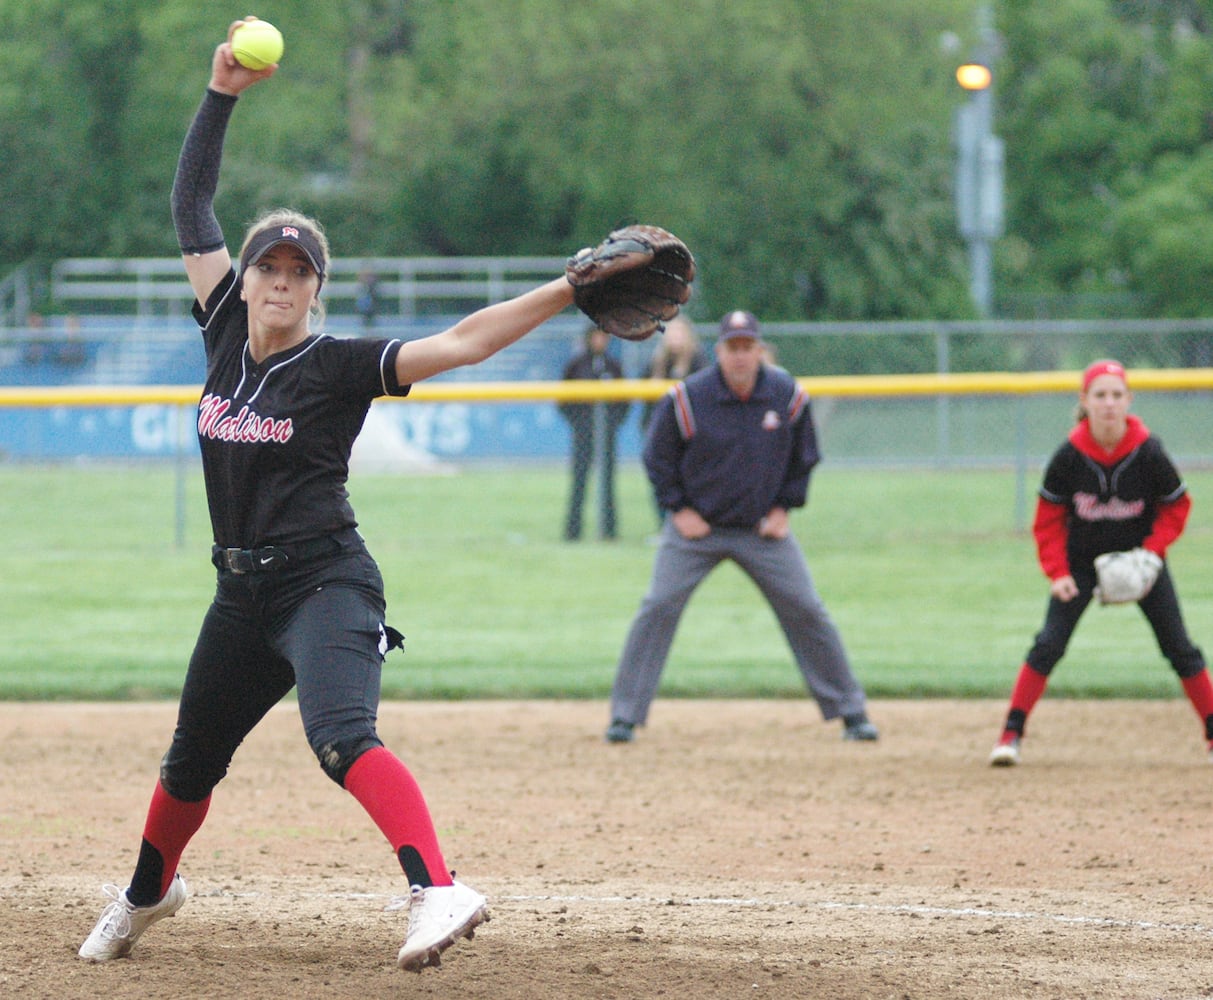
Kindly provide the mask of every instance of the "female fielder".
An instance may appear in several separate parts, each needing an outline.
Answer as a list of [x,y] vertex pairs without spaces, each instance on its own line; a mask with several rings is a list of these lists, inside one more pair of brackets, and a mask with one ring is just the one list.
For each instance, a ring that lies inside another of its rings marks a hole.
[[[1140,419],[1129,413],[1132,397],[1125,368],[1113,360],[1092,363],[1083,374],[1077,423],[1048,464],[1039,494],[1034,529],[1040,563],[1051,584],[1045,622],[1018,673],[1002,735],[988,760],[994,766],[1018,765],[1027,717],[1044,692],[1051,671],[1061,659],[1081,615],[1092,600],[1097,582],[1094,560],[1103,553],[1143,549],[1162,562],[1169,547],[1183,532],[1191,502],[1176,468],[1162,446]],[[1207,748],[1213,757],[1213,688],[1201,650],[1192,643],[1185,628],[1174,583],[1163,561],[1155,583],[1138,603],[1204,727]]]
[[283,209],[252,225],[234,267],[212,207],[227,121],[240,93],[276,70],[251,71],[235,61],[229,42],[237,21],[213,54],[210,84],[185,139],[172,191],[173,217],[206,353],[207,373],[197,421],[213,533],[217,585],[184,680],[177,723],[148,811],[140,850],[129,888],[106,887],[112,900],[80,950],[80,957],[100,962],[126,955],[149,925],[176,912],[188,898],[177,864],[207,814],[213,788],[223,778],[236,748],[270,708],[295,686],[306,736],[324,772],[356,798],[390,842],[412,890],[409,926],[397,963],[409,971],[439,965],[441,952],[489,918],[484,897],[451,877],[422,793],[405,765],[378,739],[376,725],[382,658],[402,637],[385,624],[384,581],[358,533],[345,486],[352,445],[375,396],[407,394],[413,382],[488,358],[573,303],[572,287],[564,277],[472,314],[443,332],[420,340],[337,339],[311,332],[310,315],[323,315],[319,295],[329,265],[328,243],[316,221]]

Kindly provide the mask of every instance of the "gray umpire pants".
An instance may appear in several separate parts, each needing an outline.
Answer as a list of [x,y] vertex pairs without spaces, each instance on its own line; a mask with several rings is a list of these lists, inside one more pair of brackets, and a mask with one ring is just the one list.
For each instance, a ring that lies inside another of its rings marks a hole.
[[668,517],[662,529],[651,581],[630,630],[621,655],[611,695],[611,718],[642,725],[646,720],[684,608],[696,587],[722,560],[731,559],[757,584],[779,621],[807,687],[827,720],[865,711],[865,695],[851,669],[838,632],[812,582],[804,555],[793,534],[781,540],[762,538],[753,530],[715,528],[705,539],[685,540]]

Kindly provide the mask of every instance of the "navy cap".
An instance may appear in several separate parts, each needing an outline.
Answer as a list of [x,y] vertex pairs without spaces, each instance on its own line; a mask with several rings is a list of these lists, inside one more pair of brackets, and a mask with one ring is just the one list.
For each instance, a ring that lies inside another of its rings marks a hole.
[[322,265],[324,255],[320,242],[312,231],[306,227],[291,225],[270,226],[255,234],[250,241],[244,252],[241,263],[241,274],[248,267],[255,265],[268,250],[283,243],[288,243],[298,247],[305,255],[322,282],[326,276]]
[[718,340],[725,341],[739,337],[746,337],[761,341],[758,321],[752,313],[742,310],[735,310],[725,315],[721,322]]

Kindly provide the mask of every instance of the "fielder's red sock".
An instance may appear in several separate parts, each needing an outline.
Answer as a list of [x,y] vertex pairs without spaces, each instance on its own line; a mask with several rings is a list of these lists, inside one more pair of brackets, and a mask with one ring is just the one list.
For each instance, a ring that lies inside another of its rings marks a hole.
[[1021,735],[1027,718],[1043,694],[1048,682],[1048,677],[1038,672],[1025,662],[1021,667],[1011,694],[1009,715],[1007,729],[1015,728]]
[[363,754],[346,773],[344,786],[364,808],[391,844],[411,885],[450,885],[452,880],[442,855],[430,813],[418,784],[403,763],[387,747],[377,747]]
[[151,905],[163,898],[177,870],[182,853],[192,837],[202,825],[209,808],[210,796],[198,802],[187,802],[171,797],[158,781],[154,792],[146,819],[140,855],[128,894],[134,905]]
[[1213,739],[1213,733],[1209,732],[1209,721],[1213,714],[1213,683],[1207,669],[1202,669],[1200,673],[1193,676],[1181,679],[1184,690],[1190,702],[1201,720],[1206,723],[1206,738]]

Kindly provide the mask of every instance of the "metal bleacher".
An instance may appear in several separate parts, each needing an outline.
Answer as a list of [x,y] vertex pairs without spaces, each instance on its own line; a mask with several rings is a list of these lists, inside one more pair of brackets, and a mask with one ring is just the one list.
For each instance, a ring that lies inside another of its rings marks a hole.
[[[193,297],[179,258],[68,258],[52,264],[44,291],[50,315],[43,317],[29,311],[29,294],[9,296],[10,308],[0,318],[0,384],[78,383],[89,384],[194,383],[202,380],[202,363],[191,313]],[[564,272],[564,258],[533,257],[397,258],[334,258],[323,292],[326,314],[324,329],[335,336],[379,335],[409,339],[429,333],[482,306],[512,297]],[[573,320],[553,321],[552,335],[566,343]],[[369,286],[374,290],[374,312],[369,316],[358,307]],[[512,377],[509,371],[484,370],[480,377]],[[513,377],[534,377],[536,372],[528,370]]]
[[[355,305],[368,276],[374,279],[377,297],[384,314],[408,318],[439,312],[461,314],[477,306],[510,298],[563,271],[564,258],[531,257],[375,258],[337,258],[332,261],[324,292],[330,314],[356,313]],[[74,258],[57,261],[51,268],[50,295],[57,304],[106,305],[106,310],[144,317],[163,312],[166,305],[174,312],[187,311],[192,298],[179,258],[136,258],[114,259]]]

